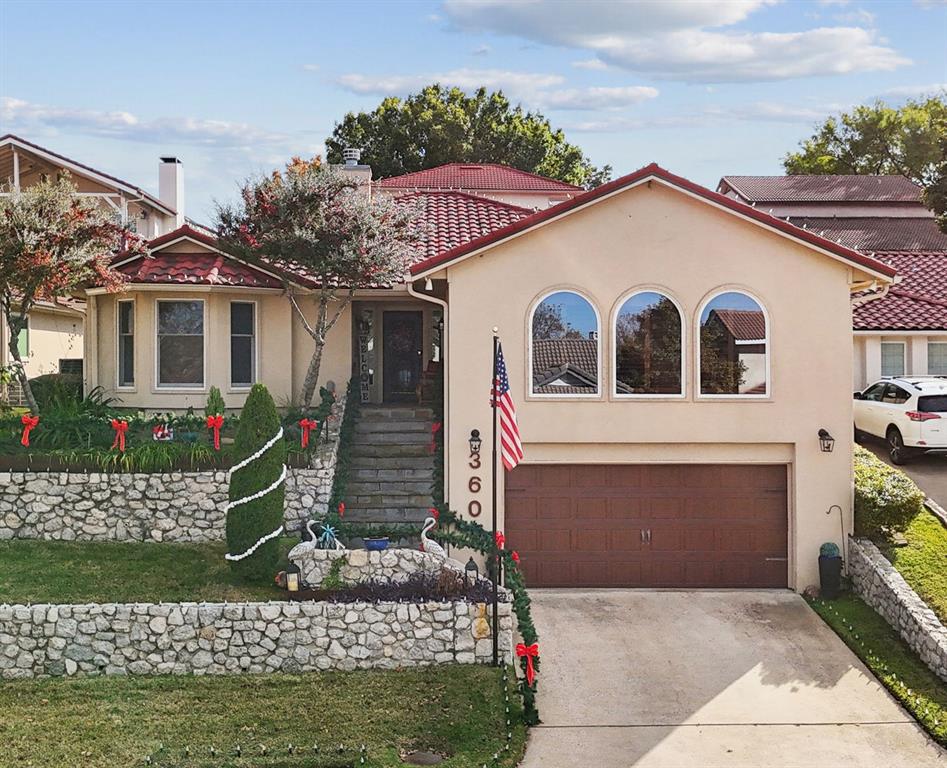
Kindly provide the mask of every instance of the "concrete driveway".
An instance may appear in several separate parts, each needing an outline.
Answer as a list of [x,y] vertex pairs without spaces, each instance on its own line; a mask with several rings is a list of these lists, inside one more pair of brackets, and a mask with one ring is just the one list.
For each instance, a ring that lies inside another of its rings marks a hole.
[[[941,506],[947,508],[947,454],[923,454],[912,459],[906,464],[898,468],[906,472],[922,490],[929,497]],[[875,439],[867,438],[861,444],[887,463],[891,463],[888,457],[888,452],[884,443]]]
[[796,594],[779,591],[534,590],[530,592],[543,655],[538,702],[543,724],[532,730],[523,768],[673,768],[826,766],[947,767],[947,757],[906,714],[841,641]]

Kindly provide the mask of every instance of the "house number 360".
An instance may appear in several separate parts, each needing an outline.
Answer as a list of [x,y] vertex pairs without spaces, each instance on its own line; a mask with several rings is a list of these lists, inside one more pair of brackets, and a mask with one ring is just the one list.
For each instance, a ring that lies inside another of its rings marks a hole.
[[[480,450],[479,444],[474,445],[472,441],[468,465],[471,469],[476,470],[481,467]],[[468,489],[472,494],[476,494],[480,492],[482,488],[482,479],[475,474],[468,479]],[[478,517],[482,511],[482,506],[480,501],[475,498],[468,503],[468,515],[471,517]]]

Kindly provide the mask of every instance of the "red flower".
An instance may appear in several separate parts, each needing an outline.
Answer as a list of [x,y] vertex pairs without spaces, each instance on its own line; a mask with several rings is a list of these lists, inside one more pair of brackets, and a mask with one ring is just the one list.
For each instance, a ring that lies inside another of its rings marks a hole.
[[504,534],[500,531],[495,531],[495,542],[498,549],[503,549],[505,544],[505,538]]
[[513,550],[515,551],[512,551],[510,556],[512,561],[516,564],[519,565],[520,561],[520,557],[517,551]]

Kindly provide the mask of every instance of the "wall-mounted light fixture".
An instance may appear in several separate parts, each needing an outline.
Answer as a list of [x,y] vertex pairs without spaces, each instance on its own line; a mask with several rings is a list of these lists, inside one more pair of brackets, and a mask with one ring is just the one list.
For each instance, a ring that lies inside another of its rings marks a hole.
[[835,439],[831,435],[826,429],[821,428],[818,433],[821,450],[822,452],[831,453],[834,448]]
[[481,448],[482,440],[478,429],[472,429],[470,435],[469,440],[470,454],[478,454]]

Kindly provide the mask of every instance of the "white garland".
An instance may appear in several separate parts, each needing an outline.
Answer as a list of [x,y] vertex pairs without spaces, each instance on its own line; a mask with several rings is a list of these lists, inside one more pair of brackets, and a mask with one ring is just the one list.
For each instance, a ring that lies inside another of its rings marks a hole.
[[[279,478],[266,488],[251,495],[243,497],[233,502],[228,502],[225,508],[225,513],[236,507],[260,498],[270,493],[284,483],[287,475],[287,468],[284,464]],[[277,434],[266,443],[255,453],[230,468],[227,474],[228,483],[234,472],[245,467],[262,456],[284,436],[282,425]],[[251,555],[261,546],[268,541],[277,537],[283,532],[284,527],[282,523],[277,529],[262,537],[246,551],[239,555],[225,554],[225,559],[229,561],[239,561]]]

